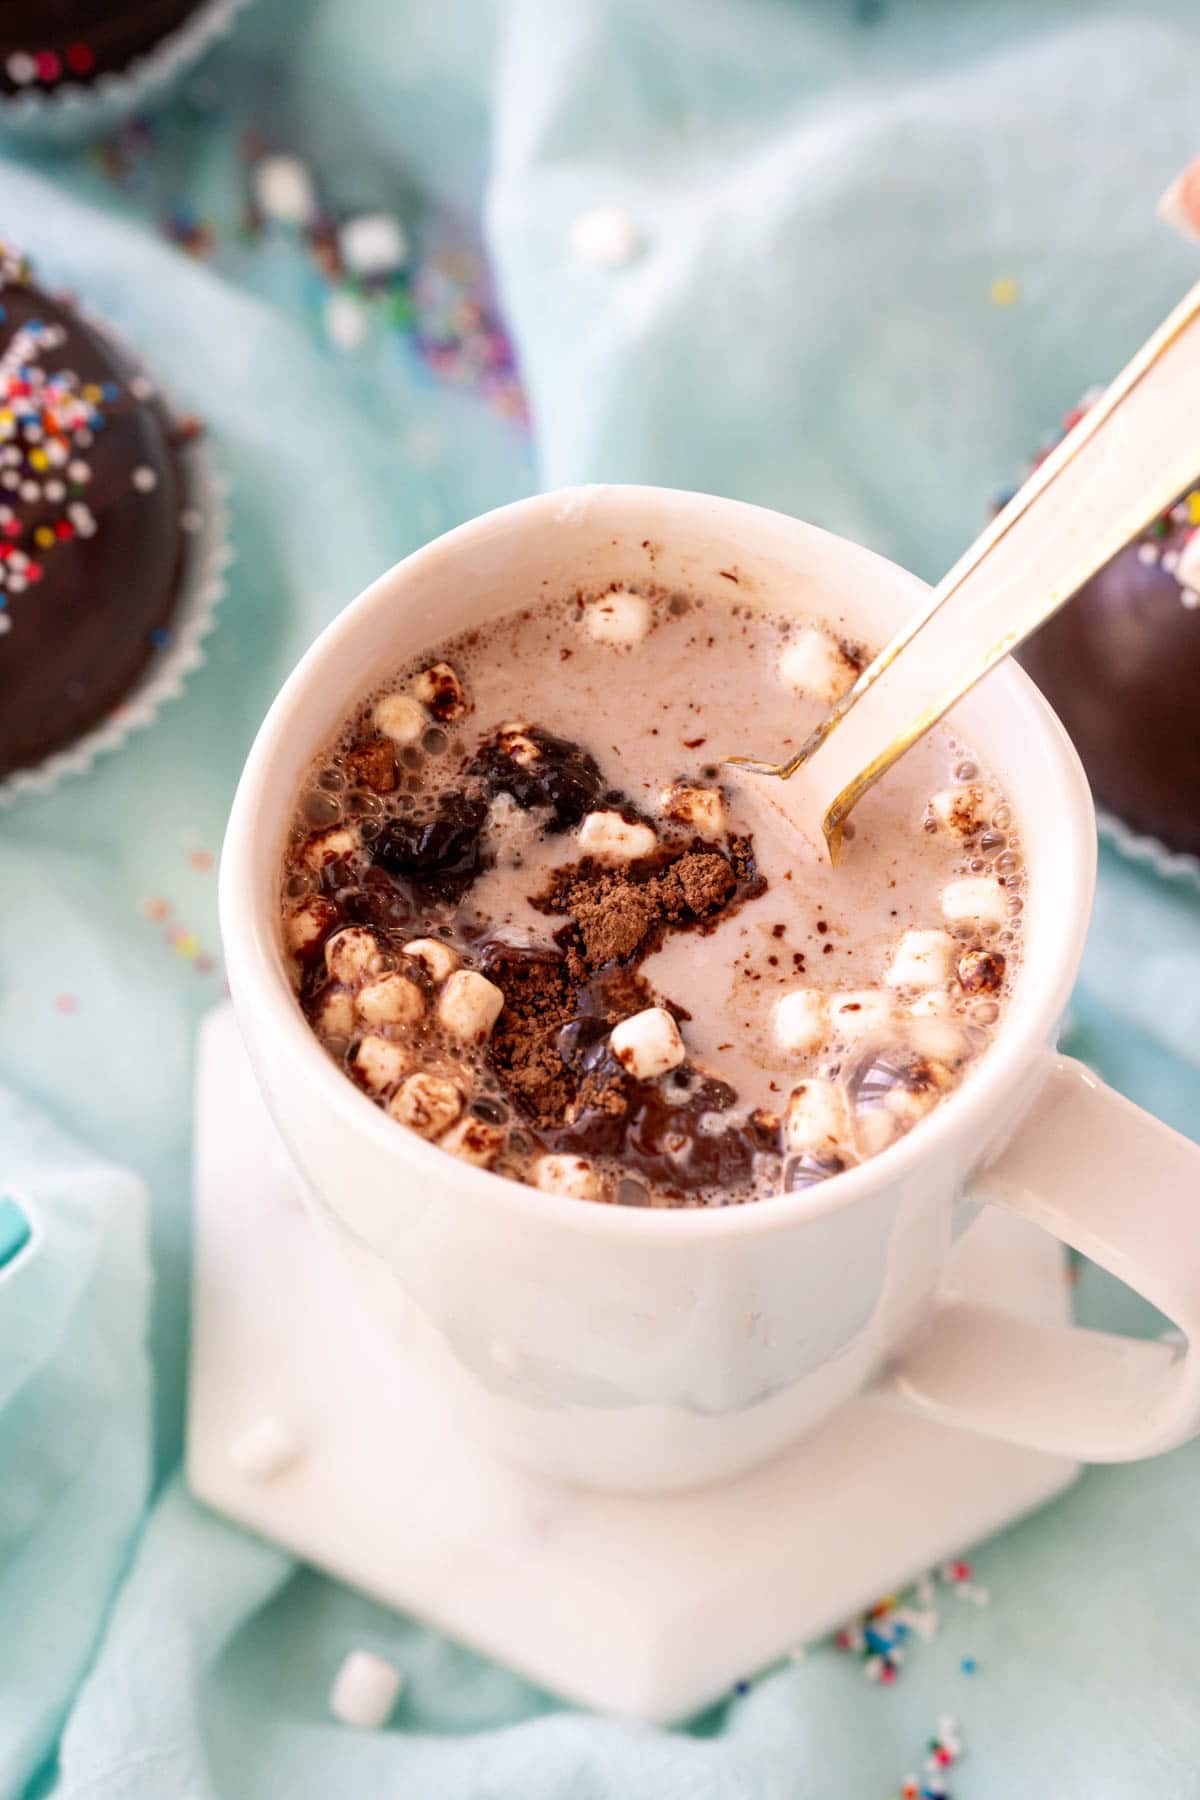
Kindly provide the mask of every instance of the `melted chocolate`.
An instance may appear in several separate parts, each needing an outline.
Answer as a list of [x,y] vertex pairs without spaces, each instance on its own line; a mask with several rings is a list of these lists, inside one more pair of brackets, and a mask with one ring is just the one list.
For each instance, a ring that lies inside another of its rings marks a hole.
[[596,805],[604,791],[604,781],[595,759],[578,745],[533,726],[524,734],[540,749],[540,757],[526,765],[514,759],[494,740],[482,744],[467,772],[479,776],[488,796],[507,793],[523,811],[544,806],[551,810],[554,829],[562,830],[575,825]]

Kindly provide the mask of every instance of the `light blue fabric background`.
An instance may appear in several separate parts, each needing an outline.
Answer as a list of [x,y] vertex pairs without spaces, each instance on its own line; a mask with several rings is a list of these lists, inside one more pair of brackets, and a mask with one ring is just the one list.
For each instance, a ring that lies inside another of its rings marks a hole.
[[[944,1598],[942,1633],[883,1691],[829,1647],[767,1676],[683,1733],[571,1715],[508,1674],[308,1572],[194,1507],[177,1479],[186,1335],[189,1087],[194,1027],[221,984],[164,938],[173,925],[216,954],[213,856],[242,756],[277,683],[314,633],[368,578],[437,531],[533,487],[590,478],[656,480],[745,496],[844,530],[932,577],[976,531],[995,492],[1088,385],[1110,374],[1199,271],[1197,255],[1154,220],[1155,196],[1200,143],[1200,22],[1191,3],[958,0],[516,0],[262,0],[119,183],[84,154],[56,161],[13,147],[0,169],[0,229],[136,341],[182,400],[204,414],[234,488],[237,565],[206,664],[157,724],[83,779],[0,815],[0,1180],[30,1198],[42,1238],[0,1282],[0,1792],[127,1800],[386,1795],[395,1799],[870,1800],[897,1792],[942,1711],[959,1715],[968,1753],[949,1785],[959,1799],[1200,1795],[1200,1685],[1195,1656],[1199,1451],[1090,1474],[1070,1496],[978,1554],[987,1611]],[[361,352],[340,354],[322,333],[322,283],[287,232],[242,238],[239,131],[302,153],[337,207],[397,207],[422,258],[482,214],[534,413],[532,440],[471,392],[434,379],[402,334],[377,326]],[[1200,900],[1106,854],[1071,1044],[1116,1084],[1186,1130],[1200,1127]],[[410,1681],[389,1733],[355,1737],[328,1720],[327,1686],[344,1652],[363,1641],[393,1652]],[[644,239],[641,257],[617,272],[575,267],[567,250],[571,219],[600,202],[628,207]],[[1138,1331],[1153,1323],[1127,1294],[1089,1272],[1080,1289],[1081,1317]],[[215,231],[212,256],[197,263],[163,240],[157,218],[185,198]],[[1017,283],[1012,305],[993,301],[996,280]]]

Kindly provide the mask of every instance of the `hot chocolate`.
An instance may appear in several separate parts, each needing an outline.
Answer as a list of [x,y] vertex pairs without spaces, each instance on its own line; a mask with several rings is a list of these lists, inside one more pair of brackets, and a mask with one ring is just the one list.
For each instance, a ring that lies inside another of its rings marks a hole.
[[965,1078],[995,1032],[1018,970],[1024,873],[1018,831],[1000,788],[950,734],[932,733],[860,806],[838,871],[820,862],[754,799],[753,780],[720,763],[725,754],[798,743],[860,668],[868,651],[821,628],[711,596],[620,589],[541,602],[446,642],[389,678],[355,710],[298,797],[282,878],[283,932],[302,1008],[330,1054],[393,1119],[458,1156],[562,1195],[634,1205],[691,1206],[738,1203],[817,1183],[888,1147]]

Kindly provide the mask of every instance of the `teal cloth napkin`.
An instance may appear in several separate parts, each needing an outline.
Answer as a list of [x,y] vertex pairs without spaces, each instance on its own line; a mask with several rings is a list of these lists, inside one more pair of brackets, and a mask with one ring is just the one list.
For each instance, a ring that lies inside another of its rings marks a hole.
[[[854,1659],[822,1646],[675,1733],[572,1714],[501,1669],[293,1564],[192,1504],[177,1475],[185,1357],[190,1066],[196,1021],[221,995],[211,867],[240,761],[271,694],[305,643],[367,579],[436,531],[540,484],[598,478],[672,482],[755,498],[856,536],[931,577],[948,564],[1033,447],[1089,384],[1110,374],[1197,273],[1196,255],[1154,221],[1154,197],[1197,146],[1200,32],[1193,5],[1041,0],[700,0],[646,7],[633,0],[449,0],[437,9],[385,0],[258,0],[239,33],[154,126],[95,153],[54,160],[12,147],[0,168],[1,228],[137,343],[182,402],[203,413],[232,484],[237,561],[205,665],[153,726],[83,778],[1,815],[0,1186],[20,1190],[44,1227],[0,1279],[0,1790],[108,1800],[333,1796],[836,1800],[896,1794],[944,1712],[958,1716],[967,1754],[947,1779],[955,1797],[1195,1795],[1200,1743],[1192,1589],[1200,1544],[1194,1447],[1142,1467],[1092,1471],[1068,1497],[977,1553],[987,1609],[939,1589],[942,1632],[916,1644],[894,1687],[867,1686]],[[1200,1121],[1200,900],[1107,852],[1070,1042],[1112,1081],[1186,1130]],[[306,158],[331,206],[398,210],[414,242],[412,309],[371,313],[365,344],[346,352],[329,340],[326,285],[289,232],[243,233],[245,130]],[[365,1642],[395,1657],[409,1681],[390,1731],[353,1735],[329,1720],[327,1688],[345,1651]],[[511,397],[470,260],[472,220],[482,214],[533,412],[531,438],[507,414]],[[617,269],[583,265],[570,251],[572,221],[599,204],[626,209],[641,249]],[[1081,1318],[1138,1332],[1156,1324],[1121,1288],[1087,1272],[1078,1293]],[[153,1452],[158,1499],[143,1511]]]

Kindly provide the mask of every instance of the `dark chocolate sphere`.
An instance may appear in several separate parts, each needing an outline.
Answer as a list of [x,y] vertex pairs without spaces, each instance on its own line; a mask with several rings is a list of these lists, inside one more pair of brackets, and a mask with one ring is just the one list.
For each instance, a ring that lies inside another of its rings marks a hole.
[[39,762],[95,725],[126,695],[156,647],[178,598],[185,537],[181,516],[186,506],[173,426],[147,379],[96,328],[34,286],[22,261],[0,248],[0,777]]
[[[1200,735],[1196,703],[1200,688],[1200,534],[1200,491],[1183,494],[1172,508],[1106,564],[1025,646],[1019,657],[1064,724],[1083,761],[1098,805],[1170,849],[1200,854]],[[1063,433],[1071,429],[1094,398],[1094,393],[1064,419]]]
[[172,34],[197,10],[198,0],[0,0],[0,94],[50,92],[66,82],[86,85],[107,74],[121,73]]

